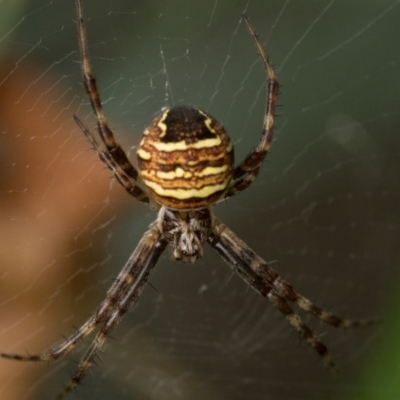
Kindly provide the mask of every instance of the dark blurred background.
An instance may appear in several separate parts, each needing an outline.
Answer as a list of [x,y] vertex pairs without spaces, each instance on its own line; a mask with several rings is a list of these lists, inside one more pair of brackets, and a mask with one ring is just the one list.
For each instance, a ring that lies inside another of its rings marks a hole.
[[[114,332],[97,365],[70,399],[241,399],[340,400],[397,399],[399,395],[399,327],[400,163],[399,145],[400,105],[399,1],[300,2],[243,0],[185,1],[84,0],[91,63],[110,125],[133,160],[143,130],[163,107],[186,103],[206,110],[223,123],[235,142],[238,162],[256,145],[261,130],[265,103],[265,72],[240,16],[245,11],[264,42],[282,85],[274,146],[257,181],[247,191],[216,207],[214,212],[301,293],[315,302],[342,316],[352,318],[383,317],[385,322],[374,327],[347,331],[331,328],[303,314],[304,318],[328,346],[341,371],[335,378],[274,308],[245,285],[209,247],[202,259],[192,266],[171,262],[166,252],[138,304]],[[155,214],[126,194],[100,162],[71,118],[75,113],[94,131],[96,125],[81,81],[74,1],[68,0],[15,1],[0,6],[0,351],[36,353],[47,349],[84,322],[100,302]],[[6,399],[52,399],[67,382],[91,339],[57,364],[37,365],[0,360],[0,397]]]

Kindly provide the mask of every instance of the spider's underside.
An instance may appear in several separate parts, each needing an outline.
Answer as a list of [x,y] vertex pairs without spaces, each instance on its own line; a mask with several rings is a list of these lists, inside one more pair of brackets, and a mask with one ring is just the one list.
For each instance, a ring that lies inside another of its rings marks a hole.
[[279,88],[279,84],[265,51],[247,17],[243,18],[258,50],[268,78],[266,107],[261,137],[257,146],[238,166],[234,167],[234,155],[232,143],[224,128],[212,117],[204,111],[191,107],[181,106],[163,111],[145,131],[137,153],[139,172],[131,164],[122,148],[117,144],[104,114],[96,82],[92,74],[89,62],[81,0],[77,0],[78,26],[84,84],[97,120],[99,141],[84,125],[78,117],[74,118],[102,160],[129,194],[158,211],[158,217],[150,226],[95,313],[73,334],[62,343],[43,354],[25,355],[1,353],[2,357],[27,361],[44,361],[57,360],[69,352],[98,326],[99,330],[68,385],[59,395],[59,400],[70,392],[85,376],[111,332],[140,295],[161,254],[169,245],[174,259],[186,262],[193,262],[201,256],[204,244],[208,242],[222,257],[233,270],[261,295],[269,299],[333,370],[335,365],[326,347],[305,324],[300,317],[291,307],[292,303],[330,325],[345,328],[371,324],[369,320],[354,321],[340,318],[316,306],[310,301],[299,294],[227,227],[214,217],[211,208],[217,202],[228,198],[248,188],[256,177],[272,141],[274,115]]

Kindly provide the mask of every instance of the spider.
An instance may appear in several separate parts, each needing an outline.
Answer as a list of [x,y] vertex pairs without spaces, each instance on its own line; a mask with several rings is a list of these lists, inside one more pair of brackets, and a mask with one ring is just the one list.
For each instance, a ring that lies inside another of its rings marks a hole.
[[116,141],[113,133],[107,123],[96,82],[90,67],[83,15],[82,0],[77,0],[78,30],[84,84],[97,120],[97,128],[100,141],[84,125],[78,116],[73,117],[103,163],[110,169],[117,180],[128,193],[157,211],[158,215],[142,238],[102,302],[91,317],[74,333],[68,337],[59,345],[42,354],[28,355],[1,353],[1,357],[24,361],[47,361],[58,360],[71,351],[98,326],[98,332],[68,384],[57,398],[62,399],[82,381],[111,333],[142,292],[161,254],[169,245],[174,259],[187,263],[192,263],[202,256],[203,247],[206,242],[217,251],[226,263],[253,289],[271,302],[324,360],[331,369],[337,369],[326,347],[293,309],[291,303],[311,314],[329,325],[346,328],[369,325],[371,320],[355,321],[341,318],[317,306],[301,295],[226,226],[214,216],[211,208],[214,204],[227,199],[248,188],[257,176],[263,161],[270,148],[273,136],[274,116],[279,88],[279,83],[264,48],[247,17],[242,17],[259,53],[268,78],[266,104],[263,127],[258,145],[240,164],[234,167],[234,150],[232,142],[222,125],[208,113],[193,107],[179,106],[163,111],[144,132],[137,152],[138,170],[133,166],[124,151]]

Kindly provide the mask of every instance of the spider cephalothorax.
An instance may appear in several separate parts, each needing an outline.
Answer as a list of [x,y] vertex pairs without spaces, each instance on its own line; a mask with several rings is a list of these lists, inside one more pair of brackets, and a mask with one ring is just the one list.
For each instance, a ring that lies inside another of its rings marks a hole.
[[172,255],[175,260],[192,263],[202,256],[204,244],[210,235],[212,227],[212,212],[208,207],[201,210],[182,211],[172,210],[163,206],[159,212],[157,221],[161,232],[168,242],[172,251]]
[[84,84],[96,117],[100,141],[88,130],[80,119],[75,116],[76,121],[100,157],[128,193],[159,212],[157,220],[151,224],[95,313],[75,332],[59,345],[42,354],[28,355],[1,353],[2,357],[28,361],[44,361],[57,360],[69,352],[98,326],[98,333],[67,386],[57,398],[62,399],[83,379],[114,328],[142,292],[160,256],[167,246],[171,248],[174,259],[192,263],[202,255],[203,246],[206,242],[218,252],[227,264],[255,290],[262,296],[267,298],[327,363],[332,368],[336,367],[326,347],[293,309],[291,304],[295,305],[330,325],[338,327],[352,327],[371,324],[369,320],[355,321],[340,318],[318,307],[300,294],[228,228],[212,215],[211,206],[218,201],[229,198],[249,187],[256,177],[272,142],[274,115],[279,88],[279,83],[264,49],[248,19],[243,18],[258,50],[268,77],[267,102],[261,137],[257,146],[239,165],[233,168],[233,145],[224,128],[210,115],[196,108],[181,106],[163,111],[145,131],[138,150],[139,172],[134,168],[121,146],[117,143],[105,117],[96,82],[91,71],[88,55],[81,0],[77,0],[78,26]]

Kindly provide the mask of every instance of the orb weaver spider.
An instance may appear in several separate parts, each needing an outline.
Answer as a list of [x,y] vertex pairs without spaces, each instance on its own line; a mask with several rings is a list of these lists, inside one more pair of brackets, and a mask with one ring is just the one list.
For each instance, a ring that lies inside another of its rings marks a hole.
[[292,303],[329,325],[346,328],[369,325],[374,322],[370,320],[355,321],[341,318],[317,306],[301,295],[225,225],[214,216],[211,208],[214,204],[227,199],[248,188],[258,175],[262,163],[270,148],[273,135],[274,117],[279,89],[279,83],[266,52],[248,18],[243,16],[244,21],[259,53],[268,78],[266,106],[261,137],[255,149],[238,165],[234,167],[234,149],[230,138],[222,125],[208,113],[194,107],[178,106],[163,111],[144,132],[137,154],[138,170],[132,165],[107,123],[96,82],[90,67],[83,15],[82,0],[76,0],[81,60],[84,84],[97,120],[98,138],[74,115],[75,120],[103,163],[110,169],[117,180],[128,193],[157,211],[157,219],[151,224],[96,311],[77,331],[68,337],[59,345],[42,354],[28,355],[1,353],[1,357],[24,361],[47,361],[58,360],[71,351],[98,326],[99,330],[69,383],[57,398],[63,399],[85,376],[111,333],[142,292],[161,254],[169,245],[175,260],[192,263],[202,256],[203,247],[206,242],[218,252],[224,261],[251,287],[262,296],[267,298],[286,318],[305,340],[325,361],[330,368],[336,368],[327,348],[317,337],[290,305]]

